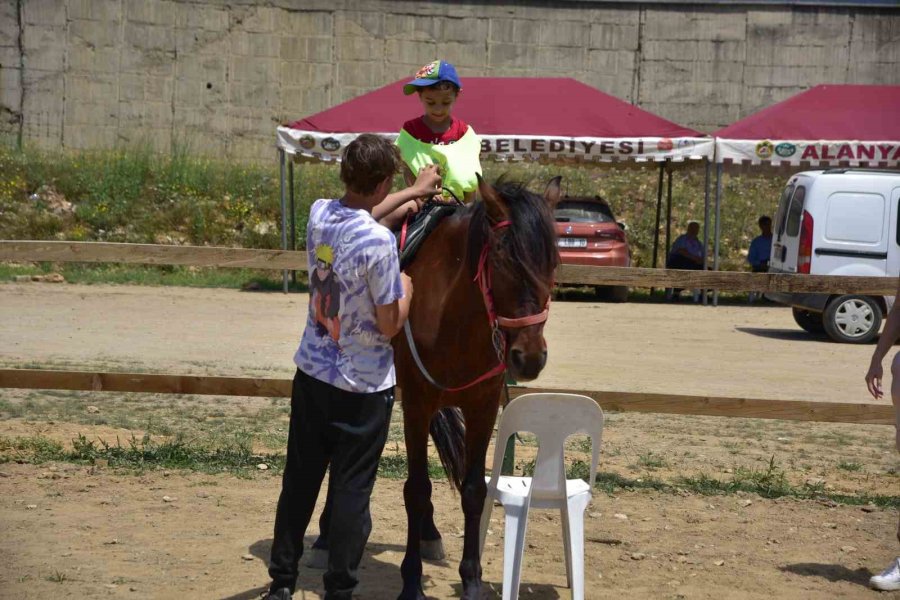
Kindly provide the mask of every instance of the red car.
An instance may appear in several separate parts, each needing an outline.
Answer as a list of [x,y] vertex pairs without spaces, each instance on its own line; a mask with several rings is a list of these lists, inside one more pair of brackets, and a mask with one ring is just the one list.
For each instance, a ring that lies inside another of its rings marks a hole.
[[[617,222],[608,203],[601,196],[593,197],[564,197],[558,204],[555,210],[556,229],[561,260],[565,264],[578,265],[631,267],[631,252],[627,241],[624,224]],[[597,291],[616,302],[623,302],[627,300],[628,288],[624,286],[598,286]]]

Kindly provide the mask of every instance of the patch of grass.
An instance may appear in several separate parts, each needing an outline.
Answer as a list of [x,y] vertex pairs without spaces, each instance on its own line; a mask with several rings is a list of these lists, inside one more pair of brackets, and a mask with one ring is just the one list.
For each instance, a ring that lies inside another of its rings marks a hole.
[[[126,284],[150,286],[173,286],[211,288],[251,288],[258,291],[282,291],[281,271],[242,269],[223,269],[164,265],[159,266],[119,264],[43,263],[38,264],[0,263],[0,282],[15,280],[16,276],[45,274],[53,272],[61,273],[68,283],[85,284]],[[297,272],[297,282],[289,282],[289,290],[303,292],[308,291],[306,273]]]
[[63,583],[69,579],[65,573],[58,570],[54,570],[54,572],[47,576],[45,580],[56,583]]
[[[385,477],[391,479],[405,479],[408,474],[408,461],[405,453],[399,452],[383,453],[382,455],[378,470],[378,476]],[[446,478],[446,473],[440,463],[429,458],[428,465],[428,474],[431,479]]]
[[[14,461],[38,464],[50,461],[69,462],[88,465],[103,461],[110,467],[140,472],[153,469],[182,469],[211,474],[230,472],[239,474],[257,471],[257,464],[266,463],[269,472],[280,473],[284,469],[285,457],[282,453],[254,453],[252,449],[253,435],[242,433],[213,445],[200,443],[177,436],[171,440],[155,441],[147,433],[141,438],[133,436],[124,443],[118,439],[113,443],[100,439],[92,440],[80,434],[72,442],[72,450],[67,450],[59,443],[42,436],[20,437],[14,438],[0,437],[0,463]],[[394,479],[406,478],[408,470],[407,456],[401,450],[382,454],[378,472],[379,476]],[[432,479],[447,477],[440,462],[429,458],[428,473]]]
[[857,462],[847,461],[843,461],[837,462],[837,468],[843,470],[851,472],[859,472],[862,468],[862,464]]
[[649,470],[653,470],[669,466],[668,461],[661,455],[649,450],[645,453],[638,455],[638,465]]
[[65,456],[63,446],[59,443],[43,436],[32,436],[13,438],[0,437],[0,463],[14,461],[25,461],[37,464],[55,460],[64,460]]

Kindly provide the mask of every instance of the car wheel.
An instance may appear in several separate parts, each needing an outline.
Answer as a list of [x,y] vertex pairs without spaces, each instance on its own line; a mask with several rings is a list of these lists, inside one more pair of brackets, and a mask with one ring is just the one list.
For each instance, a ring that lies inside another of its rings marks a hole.
[[824,329],[831,339],[838,342],[863,344],[874,341],[879,332],[882,320],[882,311],[877,301],[873,297],[856,295],[838,296],[829,303],[825,310],[823,317]]
[[804,330],[810,333],[816,334],[820,334],[825,332],[822,313],[815,312],[795,307],[793,307],[793,317],[796,323]]
[[628,287],[624,286],[613,286],[610,290],[609,297],[611,302],[618,303],[622,303],[627,302],[629,292]]

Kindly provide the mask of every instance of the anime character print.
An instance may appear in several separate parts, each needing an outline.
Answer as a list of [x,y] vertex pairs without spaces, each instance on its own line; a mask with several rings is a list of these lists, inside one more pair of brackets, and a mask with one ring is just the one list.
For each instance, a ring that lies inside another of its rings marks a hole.
[[334,253],[332,247],[326,244],[320,244],[315,248],[316,266],[310,279],[310,294],[311,310],[315,317],[316,331],[320,337],[329,337],[337,344],[340,338],[340,323],[339,312],[341,300],[340,295],[340,286],[333,271]]

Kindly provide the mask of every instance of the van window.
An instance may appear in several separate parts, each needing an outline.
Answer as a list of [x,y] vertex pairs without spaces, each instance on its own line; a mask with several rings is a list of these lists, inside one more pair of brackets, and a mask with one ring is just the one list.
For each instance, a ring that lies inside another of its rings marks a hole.
[[831,195],[828,200],[827,220],[825,240],[869,244],[877,244],[881,242],[885,225],[884,217],[886,200],[882,195],[873,193],[847,192],[839,192]]
[[787,207],[794,188],[795,187],[791,184],[785,187],[781,195],[775,217],[774,230],[779,237],[784,233],[785,227],[785,218],[787,211]]
[[795,237],[799,235],[802,214],[805,196],[805,187],[799,185],[794,192],[789,205],[786,222],[786,234],[790,237]]

